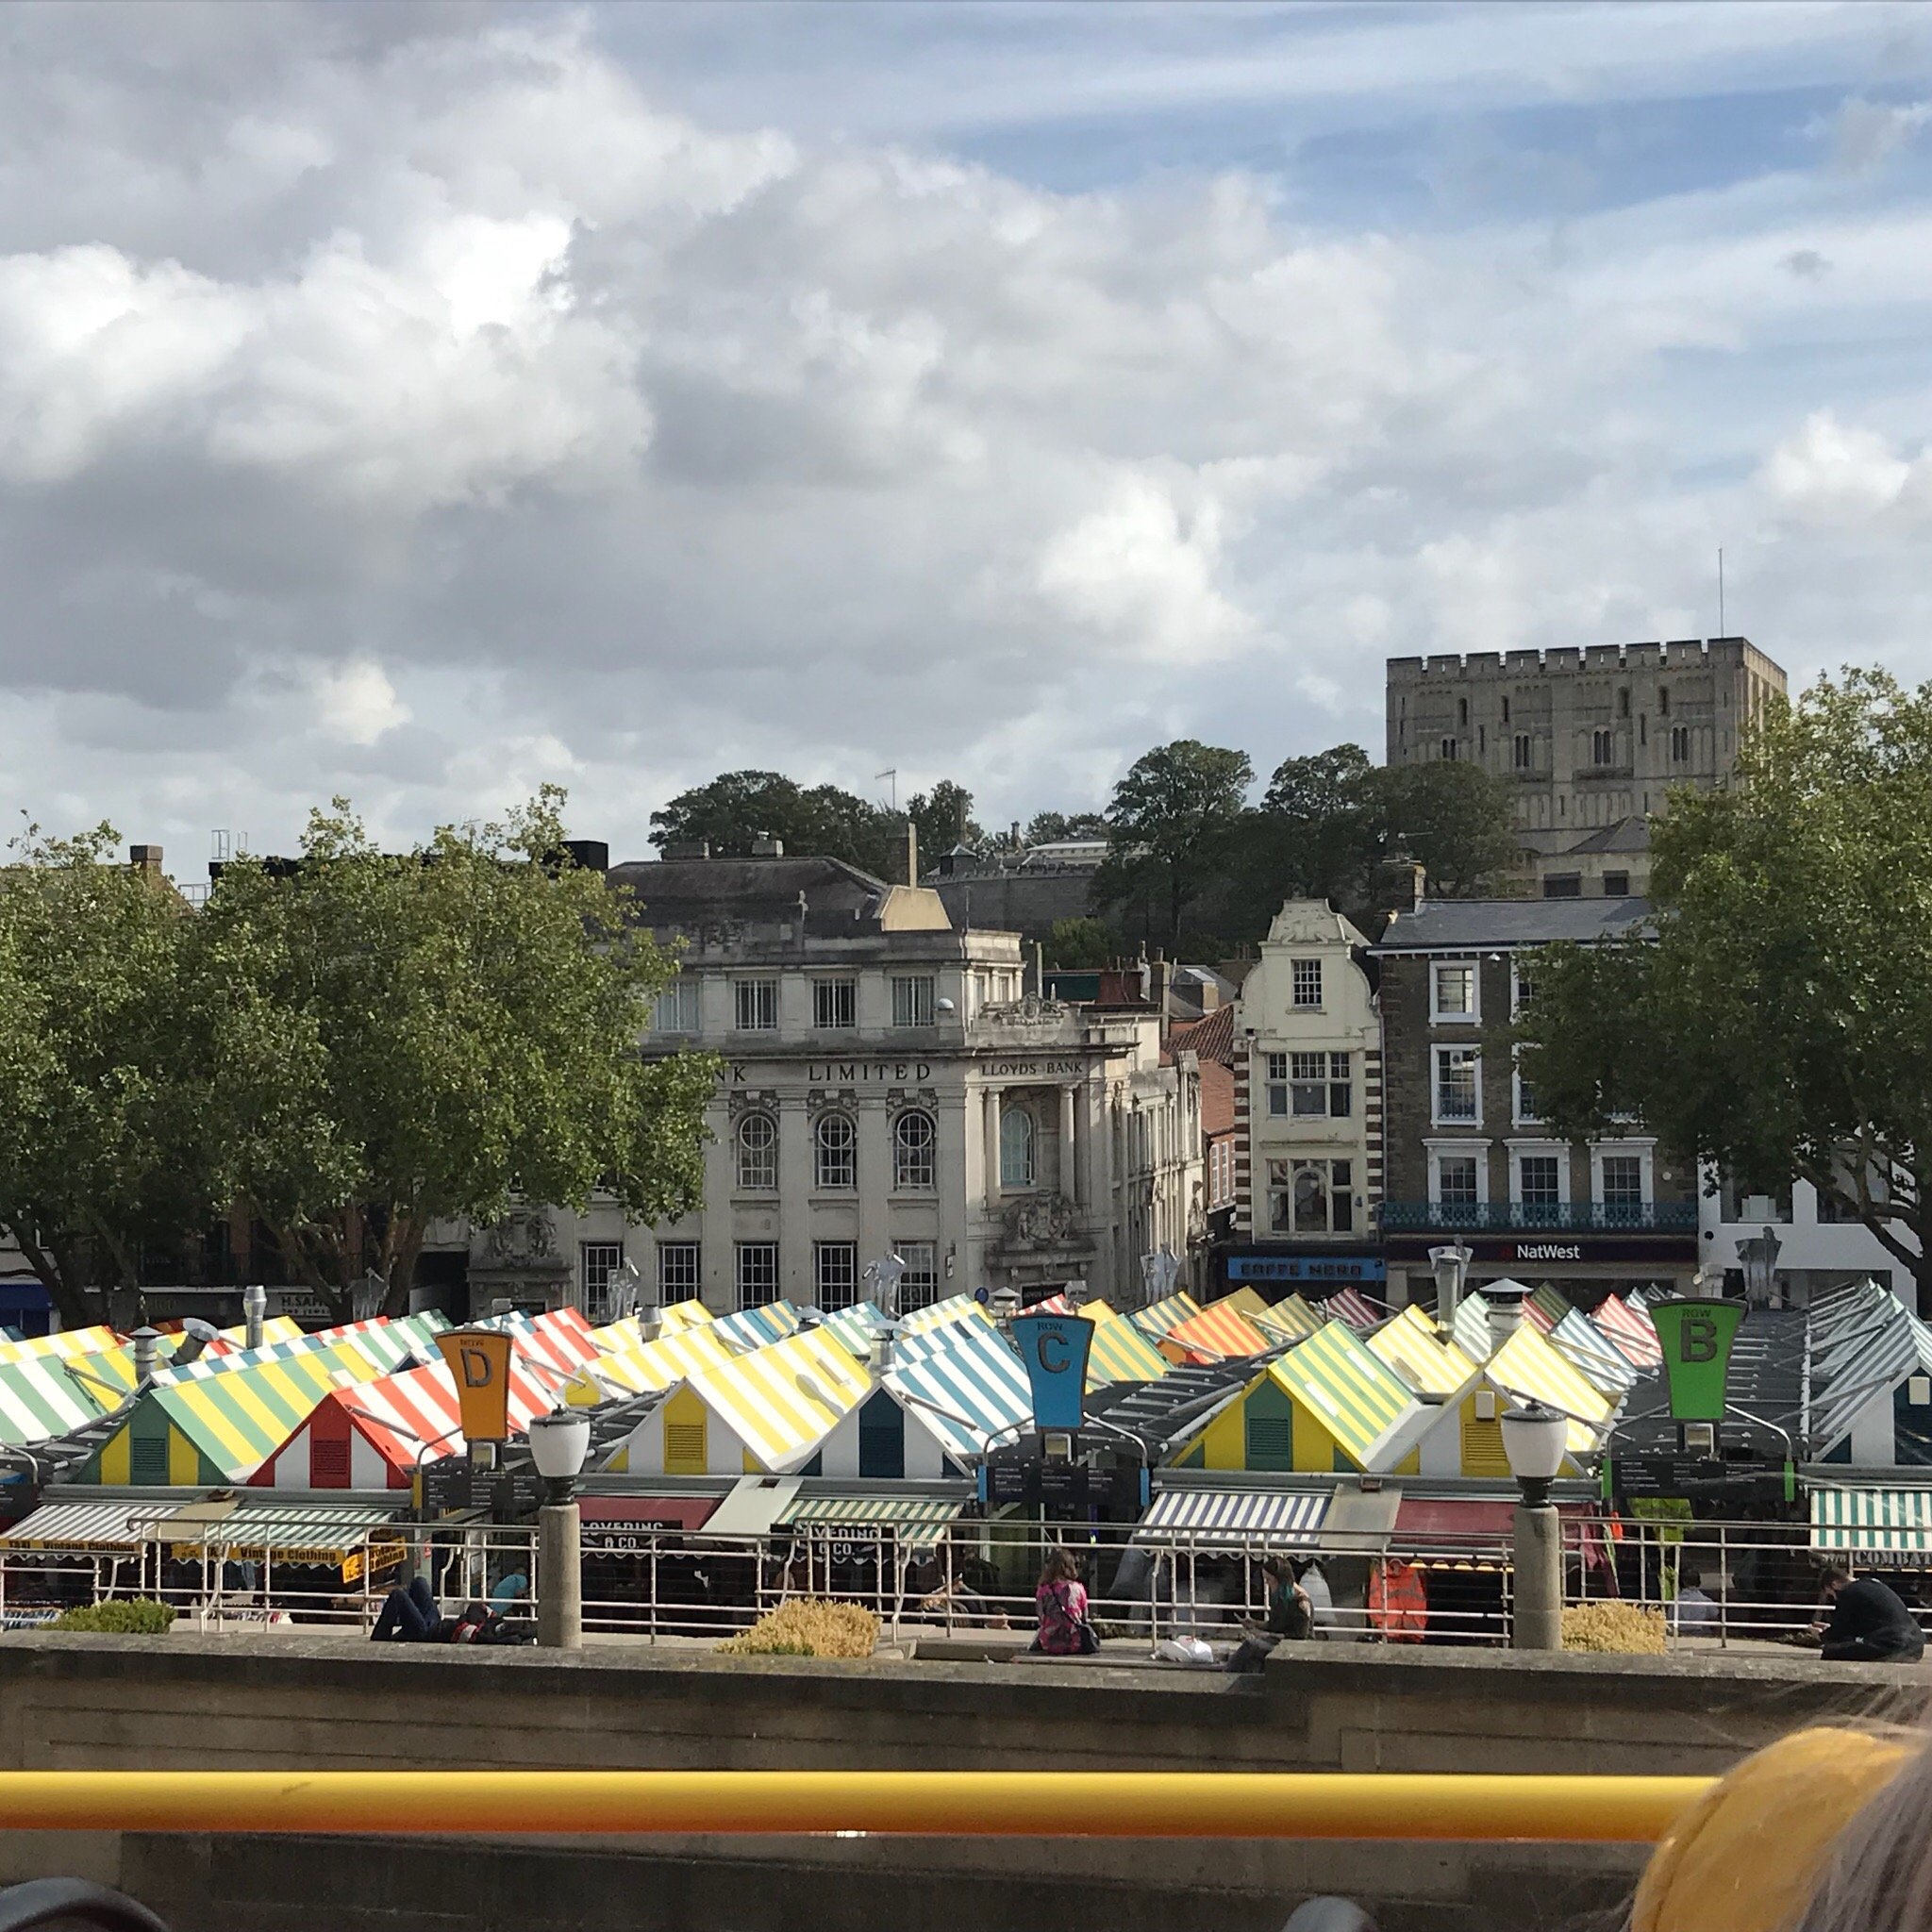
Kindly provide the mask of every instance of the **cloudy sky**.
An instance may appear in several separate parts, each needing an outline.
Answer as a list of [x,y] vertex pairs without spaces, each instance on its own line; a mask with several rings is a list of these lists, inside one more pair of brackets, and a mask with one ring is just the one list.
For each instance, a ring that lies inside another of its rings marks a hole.
[[1258,766],[1348,737],[1379,744],[1381,658],[1392,653],[1696,636],[1717,631],[1715,551],[1725,548],[1729,620],[1799,675],[1852,659],[1932,677],[1932,12],[1905,5],[1113,5],[653,7],[13,5],[0,12],[0,648],[7,803],[59,827],[108,816],[196,876],[216,826],[285,850],[310,802],[344,791],[399,841],[555,779],[571,787],[577,830],[641,853],[652,806],[720,768],[760,763],[872,793],[957,775],[994,819],[1093,803],[1140,750],[1182,732],[1244,747]]

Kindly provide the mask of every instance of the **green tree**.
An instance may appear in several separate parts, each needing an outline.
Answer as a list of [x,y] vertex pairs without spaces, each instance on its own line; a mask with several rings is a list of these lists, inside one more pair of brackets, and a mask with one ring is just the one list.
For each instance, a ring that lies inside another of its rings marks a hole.
[[1346,743],[1316,754],[1288,758],[1275,769],[1259,807],[1246,815],[1238,837],[1236,870],[1242,900],[1264,924],[1281,901],[1293,897],[1331,898],[1351,907],[1362,904],[1383,843],[1376,788],[1378,774],[1360,746]]
[[784,774],[769,771],[745,770],[722,774],[706,784],[679,794],[651,815],[651,841],[661,850],[673,842],[707,841],[715,856],[748,856],[758,838],[781,839],[789,855],[836,858],[885,877],[893,870],[900,821],[883,808],[829,784],[805,789]]
[[975,851],[985,849],[988,834],[972,818],[973,794],[950,780],[941,780],[928,792],[914,794],[908,803],[908,814],[916,830],[923,867],[961,843]]
[[185,948],[193,924],[186,904],[163,879],[112,858],[119,836],[106,824],[73,838],[44,838],[32,826],[11,845],[11,860],[0,873],[0,1224],[46,1288],[64,1326],[108,1320],[107,1291],[137,1284],[143,1248],[176,1241],[207,1222],[216,1203],[200,1098],[202,1083],[180,1029]]
[[1254,773],[1246,755],[1239,751],[1182,739],[1154,749],[1139,758],[1114,789],[1107,816],[1110,852],[1094,884],[1094,896],[1101,904],[1138,899],[1161,908],[1168,936],[1178,940],[1188,908],[1224,875]]
[[1926,1053],[1932,1012],[1932,685],[1908,692],[1882,673],[1853,671],[1812,687],[1794,708],[1776,701],[1741,742],[1737,780],[1725,791],[1674,792],[1653,835],[1654,936],[1648,942],[1546,948],[1533,962],[1535,996],[1516,1029],[1524,1071],[1557,1132],[1586,1139],[1635,1116],[1672,1149],[1713,1162],[1754,1191],[1807,1179],[1844,1217],[1857,1219],[1916,1280],[1923,1307],[1932,1287],[1932,1083]]
[[[1434,759],[1425,763],[1375,768],[1367,785],[1375,847],[1388,857],[1401,851],[1426,867],[1430,891],[1445,897],[1481,896],[1524,859],[1515,835],[1512,792],[1507,783],[1471,762]],[[1386,896],[1391,888],[1386,875],[1380,889]]]
[[275,1237],[291,1272],[346,1315],[353,1287],[371,1269],[383,1279],[388,1311],[405,1308],[425,1235],[435,1221],[495,1222],[517,1197],[580,1208],[604,1190],[635,1220],[673,1218],[698,1204],[702,1180],[703,1108],[715,1085],[716,1062],[695,1055],[645,1062],[639,1044],[673,964],[633,922],[627,893],[562,860],[562,793],[549,788],[503,824],[442,827],[422,850],[399,857],[378,851],[344,801],[312,814],[294,867],[243,861],[226,869],[192,930],[188,1023],[206,1076],[206,1121],[218,1154],[219,1197],[239,1202]]
[[1106,815],[1095,812],[1066,814],[1049,809],[1035,813],[1024,830],[1024,844],[1031,845],[1073,840],[1094,840],[1108,838],[1108,828]]
[[1121,935],[1105,922],[1090,916],[1059,919],[1053,923],[1044,948],[1045,958],[1051,967],[1068,970],[1097,969],[1119,958],[1124,950]]

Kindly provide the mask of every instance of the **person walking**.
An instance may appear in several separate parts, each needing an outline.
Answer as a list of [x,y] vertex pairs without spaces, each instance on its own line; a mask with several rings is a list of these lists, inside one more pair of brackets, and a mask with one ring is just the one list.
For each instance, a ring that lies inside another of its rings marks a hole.
[[1079,1578],[1079,1565],[1071,1552],[1061,1546],[1049,1551],[1036,1591],[1039,1629],[1031,1648],[1050,1656],[1092,1655],[1100,1649],[1099,1638],[1088,1617],[1088,1595]]
[[1284,1555],[1266,1557],[1261,1568],[1270,1584],[1267,1612],[1261,1625],[1246,1624],[1242,1641],[1231,1655],[1224,1667],[1229,1674],[1243,1674],[1259,1671],[1281,1641],[1307,1641],[1313,1634],[1313,1604],[1308,1594],[1295,1579],[1291,1564]]
[[1824,1594],[1833,1607],[1829,1624],[1812,1625],[1810,1633],[1819,1640],[1824,1659],[1917,1662],[1924,1653],[1924,1633],[1898,1594],[1874,1577],[1856,1579],[1847,1566],[1833,1563],[1824,1571]]

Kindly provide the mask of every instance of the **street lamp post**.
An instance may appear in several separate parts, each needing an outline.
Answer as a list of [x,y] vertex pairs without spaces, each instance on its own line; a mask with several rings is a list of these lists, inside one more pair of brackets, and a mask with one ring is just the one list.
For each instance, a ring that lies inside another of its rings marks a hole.
[[526,1433],[537,1472],[546,1484],[546,1495],[539,1512],[538,1566],[538,1643],[544,1648],[574,1649],[582,1647],[581,1546],[580,1514],[572,1490],[590,1451],[591,1419],[585,1412],[560,1409],[532,1421]]
[[1561,1650],[1562,1557],[1558,1513],[1549,1499],[1550,1485],[1560,1471],[1567,1445],[1567,1416],[1537,1401],[1505,1411],[1500,1421],[1505,1453],[1522,1493],[1514,1517],[1513,1553],[1514,1585],[1513,1648],[1535,1650]]
[[1446,1329],[1453,1326],[1465,1285],[1468,1270],[1474,1257],[1472,1249],[1457,1240],[1448,1244],[1430,1247],[1428,1256],[1437,1290],[1436,1317],[1439,1325]]

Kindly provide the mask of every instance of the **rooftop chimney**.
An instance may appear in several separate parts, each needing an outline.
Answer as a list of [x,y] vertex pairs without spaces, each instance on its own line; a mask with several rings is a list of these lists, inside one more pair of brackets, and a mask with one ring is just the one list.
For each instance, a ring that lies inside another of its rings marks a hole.
[[128,851],[129,865],[134,869],[154,876],[161,876],[163,870],[163,847],[158,844],[130,844]]
[[752,844],[752,855],[756,857],[777,858],[784,857],[784,847],[782,840],[768,834],[755,839]]
[[1425,902],[1426,873],[1424,864],[1417,862],[1410,866],[1413,909],[1420,909]]
[[710,857],[710,848],[708,841],[668,841],[661,850],[661,858],[666,861],[707,859]]
[[919,858],[917,826],[908,815],[903,827],[901,858],[902,883],[916,888],[919,883]]
[[1488,1305],[1488,1319],[1491,1357],[1506,1345],[1522,1324],[1523,1317],[1522,1302],[1524,1291],[1505,1286],[1500,1293],[1493,1286],[1484,1292]]

